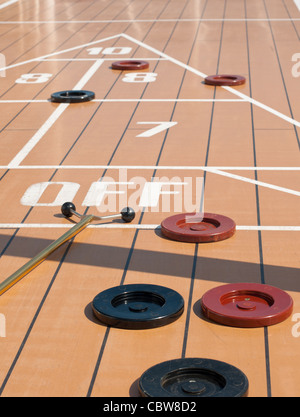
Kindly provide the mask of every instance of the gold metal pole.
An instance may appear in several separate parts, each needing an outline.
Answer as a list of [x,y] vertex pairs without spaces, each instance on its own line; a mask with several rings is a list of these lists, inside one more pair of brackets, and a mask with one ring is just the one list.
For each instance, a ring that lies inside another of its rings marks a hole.
[[73,237],[81,231],[91,222],[96,218],[92,215],[88,215],[86,216],[82,216],[81,220],[68,231],[29,261],[9,277],[3,281],[0,285],[0,295],[1,295],[33,269],[41,263],[48,256],[64,243]]

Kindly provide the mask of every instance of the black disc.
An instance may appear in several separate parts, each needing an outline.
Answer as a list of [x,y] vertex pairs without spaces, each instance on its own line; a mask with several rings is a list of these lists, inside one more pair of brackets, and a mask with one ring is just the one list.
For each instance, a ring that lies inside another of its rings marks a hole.
[[248,380],[245,374],[237,368],[227,363],[211,359],[193,358],[187,358],[183,359],[177,359],[168,361],[155,365],[144,372],[139,381],[139,388],[140,394],[144,397],[240,397],[247,396],[248,388]]
[[94,99],[95,97],[95,93],[91,91],[83,90],[65,90],[67,91],[62,91],[53,93],[51,96],[51,102],[68,103],[78,103],[90,101]]
[[127,329],[145,329],[158,327],[166,325],[174,321],[183,313],[184,307],[184,301],[181,295],[172,289],[161,286],[144,284],[131,284],[111,288],[100,293],[94,298],[92,305],[94,315],[103,323],[109,326]]

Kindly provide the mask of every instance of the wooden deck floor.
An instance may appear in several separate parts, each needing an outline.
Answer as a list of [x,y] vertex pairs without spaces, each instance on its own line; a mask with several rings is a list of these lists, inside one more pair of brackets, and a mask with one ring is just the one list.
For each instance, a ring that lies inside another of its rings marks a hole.
[[[300,19],[299,2],[290,0],[100,0],[0,1],[0,259],[2,281],[73,225],[59,213],[63,201],[73,200],[79,213],[111,214],[129,203],[138,213],[131,224],[116,222],[91,225],[0,297],[0,393],[2,397],[61,397],[138,397],[138,379],[144,371],[157,363],[176,358],[203,357],[227,362],[242,370],[249,379],[249,397],[287,397],[300,395],[300,276],[299,271],[300,185],[300,65]],[[167,286],[179,292],[185,299],[185,313],[174,323],[160,328],[135,331],[105,327],[93,317],[91,302],[100,291],[125,283],[146,283]],[[266,283],[284,289],[294,300],[293,314],[281,324],[263,328],[245,329],[219,325],[204,319],[201,313],[200,300],[205,291],[218,285],[236,282]],[[204,211],[222,214],[234,219],[238,227],[235,236],[222,242],[198,244],[175,242],[162,237],[159,225],[163,219],[175,213],[198,210],[204,185]],[[69,105],[52,103],[49,99],[53,92],[71,89],[94,90],[96,97],[92,102]],[[247,84],[237,87],[217,88],[203,84],[204,76],[219,73],[246,76]],[[113,61],[131,58],[149,61],[150,68],[136,76],[110,69]],[[144,205],[146,183],[163,182],[158,205]]]

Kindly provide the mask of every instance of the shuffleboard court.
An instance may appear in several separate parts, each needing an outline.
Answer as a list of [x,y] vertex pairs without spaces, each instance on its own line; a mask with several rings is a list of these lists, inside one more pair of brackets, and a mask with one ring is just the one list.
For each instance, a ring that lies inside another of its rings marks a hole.
[[[300,181],[300,16],[298,0],[85,0],[67,1],[1,0],[0,5],[0,231],[0,396],[5,397],[138,397],[156,396],[196,398],[209,396],[296,397],[300,395],[300,285],[299,281]],[[113,295],[107,309],[123,317],[102,320],[92,300],[105,291]],[[55,249],[10,286],[2,284],[54,242]],[[229,285],[233,292],[209,301],[208,306],[222,306],[222,321],[203,307],[204,294],[217,294],[217,287]],[[214,80],[243,80],[239,85],[209,85],[204,81],[209,75]],[[56,242],[86,218],[87,224],[61,245]],[[128,206],[135,211],[135,219],[113,218]],[[69,218],[62,214],[60,207],[67,201],[76,205]],[[278,308],[274,322],[260,320],[266,310]],[[252,327],[242,326],[241,315],[245,315]],[[224,229],[224,217],[230,219],[230,233]],[[155,381],[149,392],[147,383],[149,375]],[[227,318],[238,317],[239,327]],[[222,238],[212,238],[222,229]],[[206,241],[189,236],[206,236]],[[163,321],[154,322],[161,312]],[[89,101],[81,100],[88,91]],[[59,102],[51,97],[58,92]]]

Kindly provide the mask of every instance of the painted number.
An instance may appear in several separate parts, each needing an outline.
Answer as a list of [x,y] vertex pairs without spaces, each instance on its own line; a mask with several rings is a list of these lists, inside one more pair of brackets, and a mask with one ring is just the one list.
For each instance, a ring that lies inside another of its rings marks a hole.
[[131,83],[138,82],[154,82],[156,79],[157,75],[156,73],[152,73],[148,72],[150,73],[127,73],[122,80],[122,81]]
[[139,137],[150,137],[161,132],[170,128],[176,125],[178,123],[176,122],[137,122],[137,124],[152,124],[157,125],[157,126],[147,130],[144,132],[136,136]]
[[31,84],[42,83],[47,82],[52,75],[53,74],[41,73],[35,73],[31,74],[24,74],[14,82],[19,83],[24,84],[22,83]]
[[300,77],[300,53],[295,53],[292,57],[292,61],[296,62],[297,63],[293,65],[292,69],[292,73],[293,77]]
[[106,55],[115,54],[120,55],[129,54],[132,50],[132,48],[130,47],[111,47],[103,49],[102,47],[96,47],[88,49],[87,50],[89,55],[99,55],[102,50],[102,54]]

